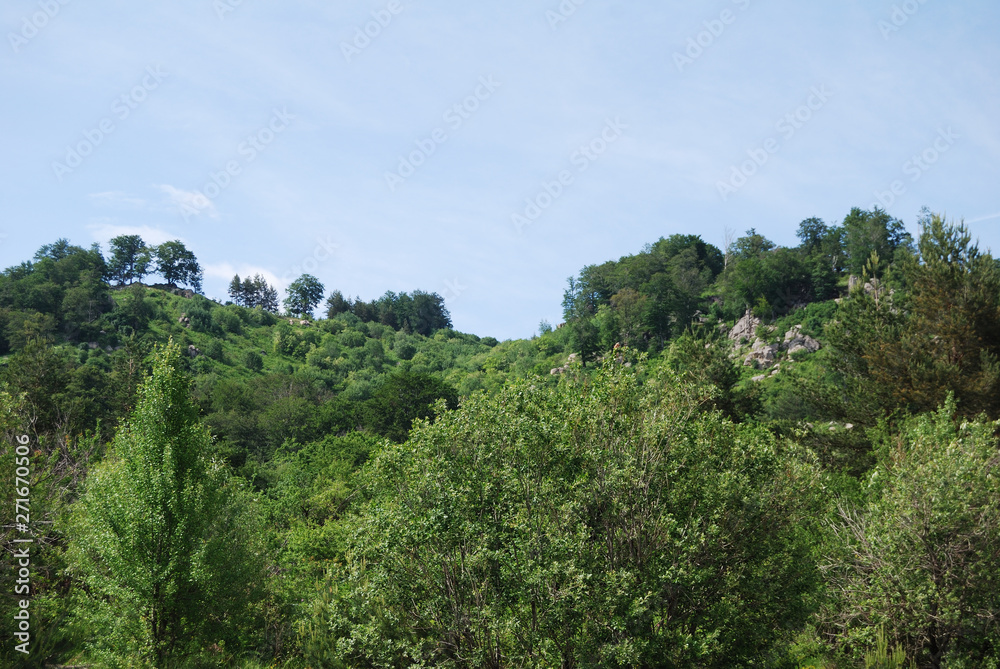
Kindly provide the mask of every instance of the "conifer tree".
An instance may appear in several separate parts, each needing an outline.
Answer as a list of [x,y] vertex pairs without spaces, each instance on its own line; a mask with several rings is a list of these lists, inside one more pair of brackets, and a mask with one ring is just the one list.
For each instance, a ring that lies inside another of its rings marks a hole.
[[235,274],[229,285],[228,292],[229,296],[233,303],[239,306],[244,306],[245,302],[243,288],[243,283],[238,274]]

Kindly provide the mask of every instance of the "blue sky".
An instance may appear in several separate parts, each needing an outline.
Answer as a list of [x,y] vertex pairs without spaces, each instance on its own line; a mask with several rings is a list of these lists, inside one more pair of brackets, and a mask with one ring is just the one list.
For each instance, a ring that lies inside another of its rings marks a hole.
[[15,265],[60,236],[85,246],[135,232],[151,243],[181,238],[205,268],[205,294],[223,299],[231,274],[263,273],[281,288],[303,271],[316,275],[327,287],[370,300],[386,292],[420,289],[444,294],[457,329],[503,339],[532,336],[542,318],[558,323],[564,280],[584,266],[637,252],[663,235],[692,232],[721,247],[728,229],[738,234],[753,226],[781,245],[794,245],[797,223],[811,216],[839,223],[851,208],[880,204],[914,230],[921,206],[965,220],[982,245],[1000,251],[1000,6],[993,0],[925,0],[818,3],[752,0],[622,3],[590,0],[466,3],[179,0],[169,3],[62,0],[7,0],[0,9],[3,157],[0,166],[0,266]]

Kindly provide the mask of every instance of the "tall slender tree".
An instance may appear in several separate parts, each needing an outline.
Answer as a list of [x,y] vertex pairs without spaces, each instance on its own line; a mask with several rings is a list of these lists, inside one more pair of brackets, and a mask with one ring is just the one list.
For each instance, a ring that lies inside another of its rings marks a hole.
[[245,299],[242,280],[238,274],[235,274],[229,285],[228,292],[229,296],[233,303],[239,306],[245,306]]
[[259,532],[236,490],[220,469],[209,464],[205,454],[212,440],[189,395],[189,381],[180,370],[180,347],[171,342],[156,354],[152,375],[140,389],[137,407],[126,424],[117,432],[108,458],[90,473],[71,528],[71,560],[90,598],[77,614],[106,631],[92,641],[92,652],[112,664],[124,658],[139,659],[157,668],[183,664],[212,644],[224,642],[228,651],[239,643],[239,627],[253,623],[246,616],[262,579],[252,542]]

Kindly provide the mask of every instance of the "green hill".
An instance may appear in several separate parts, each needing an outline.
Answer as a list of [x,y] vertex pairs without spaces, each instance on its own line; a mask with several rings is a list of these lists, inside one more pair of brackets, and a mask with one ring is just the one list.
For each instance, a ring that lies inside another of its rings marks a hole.
[[[5,541],[32,534],[31,607],[33,662],[102,666],[502,666],[851,667],[904,656],[922,666],[992,666],[1000,661],[997,452],[1000,411],[1000,263],[976,247],[964,227],[925,212],[916,241],[886,212],[854,210],[838,226],[807,218],[797,229],[798,247],[782,248],[751,229],[721,250],[690,234],[662,238],[633,255],[585,268],[567,281],[563,322],[529,339],[503,341],[455,331],[441,296],[416,290],[351,301],[305,274],[293,283],[280,313],[276,292],[262,277],[234,278],[226,305],[200,295],[201,269],[179,241],[149,248],[137,236],[115,238],[109,256],[59,240],[0,274],[0,426],[10,447],[0,459],[7,509],[30,497],[30,519],[3,527]],[[6,592],[15,592],[15,557],[7,551],[0,577]],[[13,639],[21,623],[4,612],[0,628]],[[15,667],[25,659],[5,646],[0,659]],[[167,283],[141,283],[155,270]]]

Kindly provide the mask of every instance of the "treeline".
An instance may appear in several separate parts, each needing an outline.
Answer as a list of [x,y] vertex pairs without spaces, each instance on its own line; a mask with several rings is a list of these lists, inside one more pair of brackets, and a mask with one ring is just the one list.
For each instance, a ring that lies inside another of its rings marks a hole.
[[263,276],[258,273],[252,277],[247,277],[241,280],[238,274],[234,275],[229,285],[228,294],[232,302],[240,307],[255,308],[259,307],[265,311],[277,313],[279,308],[277,291],[274,287],[267,283]]
[[416,290],[412,294],[388,292],[381,297],[370,302],[365,302],[359,298],[352,301],[344,297],[340,291],[333,291],[326,303],[328,319],[343,313],[351,313],[364,322],[377,322],[397,330],[427,335],[438,329],[446,329],[451,327],[451,319],[442,297],[436,293],[428,293]]
[[854,208],[840,225],[829,225],[814,217],[803,221],[796,232],[801,244],[794,248],[781,248],[753,229],[728,244],[725,252],[693,235],[674,235],[647,246],[641,253],[598,265],[586,266],[577,277],[570,277],[563,301],[564,317],[573,334],[575,347],[587,360],[619,343],[657,352],[690,327],[697,314],[732,321],[748,310],[759,316],[772,319],[813,302],[831,299],[846,292],[846,276],[860,275],[874,253],[878,258],[873,271],[880,276],[899,254],[913,253],[913,241],[900,221],[877,209],[872,212]]
[[[503,342],[419,324],[450,322],[442,300],[422,292],[389,294],[369,303],[331,293],[325,320],[281,319],[258,305],[222,304],[135,284],[114,292],[93,272],[98,256],[81,249],[62,256],[46,247],[2,300],[47,298],[53,325],[49,337],[28,336],[5,356],[0,374],[0,432],[32,439],[34,547],[32,557],[33,661],[59,665],[272,667],[417,666],[892,668],[1000,667],[1000,448],[1000,263],[974,243],[965,227],[927,214],[915,242],[885,213],[855,210],[838,226],[811,219],[799,225],[799,247],[781,250],[753,231],[720,250],[691,235],[662,239],[635,256],[584,269],[567,290],[568,325],[525,341]],[[89,287],[109,295],[101,346],[71,345],[60,332],[74,312],[61,310],[70,291]],[[746,351],[777,345],[802,329],[823,342],[815,353],[787,353],[765,376],[743,362]],[[308,274],[299,281],[288,313],[308,314],[326,289]],[[739,339],[725,333],[748,310],[759,317]],[[8,553],[0,567],[0,588],[13,588],[15,570]],[[14,454],[0,454],[0,478],[13,480]],[[565,357],[586,335],[595,338],[584,356]],[[0,629],[10,639],[16,620],[4,613]],[[20,662],[9,645],[0,649],[0,662]],[[0,503],[14,507],[14,490],[0,488]],[[262,293],[267,281],[252,276],[249,290]]]
[[180,240],[169,241],[159,245],[149,246],[137,235],[121,235],[109,241],[110,255],[107,262],[106,277],[109,281],[117,281],[118,285],[130,284],[143,278],[152,272],[160,274],[169,286],[190,285],[195,292],[201,292],[203,274],[195,256]]

